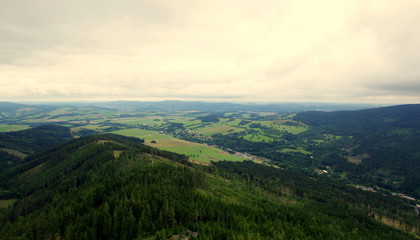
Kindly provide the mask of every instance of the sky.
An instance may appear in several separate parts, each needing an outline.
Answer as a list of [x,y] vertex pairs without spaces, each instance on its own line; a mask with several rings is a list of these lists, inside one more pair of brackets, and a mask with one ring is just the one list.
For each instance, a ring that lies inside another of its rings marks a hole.
[[132,100],[149,101],[172,100],[242,102],[314,102],[347,103],[420,103],[420,0],[254,0],[88,0],[71,0],[67,1],[47,0],[0,0],[0,101],[93,101]]

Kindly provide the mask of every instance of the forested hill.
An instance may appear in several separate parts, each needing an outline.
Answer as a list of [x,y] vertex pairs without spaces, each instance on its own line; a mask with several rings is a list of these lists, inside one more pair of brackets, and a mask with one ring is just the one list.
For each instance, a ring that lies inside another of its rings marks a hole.
[[24,105],[15,103],[7,102],[0,102],[0,108],[2,112],[9,112],[14,111],[20,108],[24,107]]
[[379,129],[400,128],[407,128],[420,129],[420,104],[412,104],[408,105],[400,105],[387,107],[350,111],[342,111],[328,112],[312,111],[297,113],[294,119],[305,123],[309,125],[327,128],[333,133],[338,134],[346,134],[350,135],[357,134],[361,134],[370,131]]
[[72,139],[72,136],[69,128],[55,125],[44,125],[29,129],[20,131],[0,133],[0,173],[12,167],[21,162],[23,162],[25,157],[29,154],[39,153],[64,143]]
[[345,110],[362,109],[372,107],[372,105],[362,104],[344,104],[322,103],[276,103],[266,104],[262,103],[258,104],[245,104],[222,102],[223,103],[213,102],[200,102],[167,100],[169,101],[151,102],[127,101],[99,102],[90,105],[112,109],[117,109],[125,111],[162,111],[166,112],[179,111],[196,111],[213,112],[236,111],[272,112],[281,113],[291,113],[312,110],[330,111],[347,109]]
[[20,131],[0,133],[0,148],[6,148],[15,150],[24,153],[29,154],[34,153],[41,152],[70,140],[72,136],[69,128],[61,126],[55,125],[44,125],[36,127],[29,129]]
[[[323,112],[304,112],[296,114],[295,119],[320,130],[325,134],[344,136],[349,138],[344,138],[332,147],[336,149],[341,149],[339,153],[327,159],[329,164],[349,173],[349,177],[361,182],[373,184],[397,191],[403,191],[420,198],[420,150],[419,146],[420,140],[420,104],[414,104],[353,111]],[[348,161],[356,163],[351,165]],[[319,150],[318,154],[322,155]]]
[[218,239],[407,239],[416,239],[413,235],[381,224],[377,219],[383,218],[399,223],[396,227],[413,232],[419,231],[418,219],[410,205],[398,198],[388,197],[332,182],[328,179],[320,177],[309,178],[303,175],[249,162],[238,163],[221,162],[211,166],[191,165],[185,156],[159,150],[143,145],[141,140],[109,134],[77,139],[43,154],[28,158],[27,162],[0,175],[0,206],[14,202],[9,209],[0,208],[0,239]]

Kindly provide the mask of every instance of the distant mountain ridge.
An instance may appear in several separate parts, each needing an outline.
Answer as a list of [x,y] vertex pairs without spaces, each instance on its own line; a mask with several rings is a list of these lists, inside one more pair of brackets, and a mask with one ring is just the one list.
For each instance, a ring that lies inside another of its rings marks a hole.
[[323,111],[352,110],[368,108],[376,106],[371,104],[345,104],[323,103],[253,103],[255,104],[245,103],[215,102],[181,101],[174,100],[168,100],[164,101],[149,102],[145,101],[113,101],[109,102],[79,103],[64,103],[21,104],[5,102],[0,102],[0,112],[9,112],[18,110],[24,108],[32,108],[36,111],[40,111],[51,110],[60,107],[73,107],[77,108],[82,107],[98,107],[102,109],[121,109],[125,111],[218,111],[246,111],[265,112],[288,113],[316,110]]
[[349,110],[367,108],[373,106],[368,104],[344,104],[322,103],[257,103],[253,104],[241,103],[234,103],[224,102],[220,103],[188,101],[167,100],[167,101],[150,102],[130,101],[121,101],[105,102],[91,103],[95,106],[130,109],[140,111],[148,111],[152,110],[157,111],[232,111],[245,111],[266,112],[287,113],[291,113],[312,110],[330,111],[339,110]]
[[7,112],[16,110],[24,106],[25,105],[15,103],[7,102],[0,102],[0,110],[3,112]]
[[308,111],[299,113],[293,118],[307,124],[317,126],[326,126],[326,125],[337,128],[347,128],[351,127],[353,128],[368,124],[373,125],[377,125],[385,127],[397,127],[420,128],[420,104],[408,104],[406,105],[400,105],[368,109],[348,111],[335,111],[327,113],[318,111]]

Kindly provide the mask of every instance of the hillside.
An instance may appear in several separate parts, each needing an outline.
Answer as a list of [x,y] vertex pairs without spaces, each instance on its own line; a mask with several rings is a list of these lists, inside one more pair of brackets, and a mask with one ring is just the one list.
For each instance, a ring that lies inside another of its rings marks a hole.
[[419,146],[420,138],[420,105],[416,105],[404,105],[354,111],[324,112],[305,112],[297,114],[294,119],[319,129],[325,134],[344,136],[341,140],[327,146],[333,150],[326,153],[326,146],[312,148],[313,152],[327,164],[334,167],[337,171],[347,172],[350,178],[361,182],[374,184],[398,191],[405,191],[420,198],[420,150]]
[[49,112],[57,108],[56,106],[50,105],[37,105],[31,104],[31,105],[6,102],[0,102],[0,124],[20,124],[22,119],[29,118],[38,115],[44,115]]
[[420,129],[420,104],[412,104],[408,105],[401,105],[386,107],[349,111],[320,112],[314,111],[310,111],[298,113],[294,118],[295,119],[314,126],[327,127],[335,134],[343,133],[352,135],[368,130],[392,128],[392,127],[399,128],[411,128]]
[[72,139],[72,136],[69,128],[55,125],[44,125],[20,131],[0,133],[0,172],[22,161],[28,154],[39,153],[64,143]]
[[42,125],[34,128],[20,131],[0,133],[0,147],[4,148],[8,148],[28,154],[40,152],[70,140],[72,136],[70,132],[69,128],[61,126],[55,125]]
[[23,107],[24,107],[24,105],[15,103],[7,102],[0,102],[0,108],[3,113],[12,112],[17,110]]
[[418,221],[411,206],[400,199],[363,191],[337,183],[322,177],[307,177],[301,174],[247,162],[220,162],[210,166],[191,165],[185,156],[159,150],[143,145],[142,140],[108,134],[78,139],[37,156],[29,157],[27,162],[0,175],[0,196],[3,202],[15,202],[11,208],[0,210],[0,235],[2,239],[160,239],[187,237],[191,239],[415,239],[414,236],[381,224],[375,217],[390,219],[399,223],[397,227],[415,232],[419,230]]

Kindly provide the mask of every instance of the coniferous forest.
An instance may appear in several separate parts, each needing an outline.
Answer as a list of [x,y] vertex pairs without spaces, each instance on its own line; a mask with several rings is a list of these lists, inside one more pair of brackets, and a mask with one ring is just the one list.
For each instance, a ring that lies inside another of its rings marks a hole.
[[[141,140],[108,134],[77,139],[27,159],[25,163],[14,168],[1,175],[1,199],[16,199],[10,207],[1,211],[0,239],[174,239],[184,237],[191,239],[415,239],[411,232],[418,232],[418,219],[407,202],[397,198],[385,198],[379,194],[363,191],[331,181],[321,176],[308,177],[297,172],[287,171],[251,162],[236,163],[222,161],[209,166],[196,165],[188,162],[185,156],[159,150],[143,145]],[[407,231],[398,230],[380,223],[379,218],[393,219]]]

